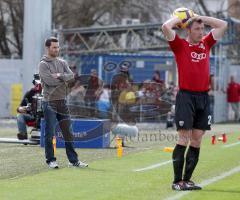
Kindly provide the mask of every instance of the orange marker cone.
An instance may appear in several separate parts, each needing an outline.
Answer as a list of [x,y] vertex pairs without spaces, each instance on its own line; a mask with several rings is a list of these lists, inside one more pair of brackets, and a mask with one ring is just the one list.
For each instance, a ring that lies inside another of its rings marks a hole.
[[227,142],[227,136],[225,132],[223,135],[222,133],[222,136],[223,140],[222,139],[223,143],[225,143]]
[[117,151],[117,155],[120,159],[121,158],[123,154],[122,139],[123,138],[117,137],[116,138]]
[[165,147],[163,151],[166,152],[171,152],[169,153],[173,152],[174,148],[172,147]]
[[216,142],[216,136],[214,134],[212,137],[212,142],[211,142],[213,146]]
[[52,139],[54,153],[54,157],[56,157],[56,136],[53,136],[53,141]]

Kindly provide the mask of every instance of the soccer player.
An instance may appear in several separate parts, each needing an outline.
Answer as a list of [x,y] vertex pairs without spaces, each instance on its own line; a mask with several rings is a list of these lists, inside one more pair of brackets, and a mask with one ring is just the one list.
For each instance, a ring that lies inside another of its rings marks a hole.
[[[174,180],[172,186],[172,190],[197,190],[202,188],[196,185],[191,179],[194,170],[198,162],[201,142],[203,136],[206,130],[210,130],[211,121],[211,117],[209,109],[209,101],[208,92],[210,79],[209,66],[210,61],[209,56],[211,47],[223,36],[225,31],[227,28],[227,22],[211,17],[194,15],[188,22],[188,26],[186,30],[187,34],[186,39],[180,38],[173,28],[182,21],[176,15],[162,25],[162,30],[174,54],[178,69],[179,83],[179,91],[176,98],[176,113],[175,120],[179,138],[173,152],[172,159],[173,157]],[[209,25],[212,29],[206,36],[204,30],[204,25]],[[185,151],[188,145],[189,145],[186,155],[186,159],[184,159]],[[185,163],[185,169],[183,174],[184,161]]]

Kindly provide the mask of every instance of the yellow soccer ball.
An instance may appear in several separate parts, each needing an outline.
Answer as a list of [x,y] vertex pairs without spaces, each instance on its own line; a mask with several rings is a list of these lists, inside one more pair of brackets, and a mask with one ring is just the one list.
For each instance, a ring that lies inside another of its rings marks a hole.
[[178,28],[185,29],[187,27],[188,23],[187,23],[190,18],[194,17],[194,12],[191,10],[187,8],[181,7],[183,8],[178,8],[175,10],[174,11],[172,15],[178,17],[181,21],[181,23],[177,25]]

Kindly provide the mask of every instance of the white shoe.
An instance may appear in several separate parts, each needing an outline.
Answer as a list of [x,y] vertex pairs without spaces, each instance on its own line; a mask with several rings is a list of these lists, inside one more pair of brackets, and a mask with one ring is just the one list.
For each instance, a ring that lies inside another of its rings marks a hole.
[[83,162],[79,160],[78,162],[74,163],[69,162],[68,167],[76,167],[83,168],[88,167],[88,164]]
[[48,163],[49,168],[54,169],[58,169],[59,168],[58,165],[56,161],[52,161]]

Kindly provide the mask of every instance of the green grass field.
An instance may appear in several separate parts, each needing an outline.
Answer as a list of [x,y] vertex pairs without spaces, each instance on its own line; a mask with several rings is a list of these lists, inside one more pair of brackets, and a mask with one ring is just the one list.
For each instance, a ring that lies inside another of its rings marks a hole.
[[[205,135],[200,156],[200,160],[193,176],[193,180],[198,183],[206,183],[202,191],[182,192],[175,192],[171,190],[172,172],[172,167],[171,162],[153,169],[137,172],[135,170],[171,160],[171,153],[163,152],[163,146],[173,146],[174,142],[150,142],[128,143],[128,147],[124,149],[124,155],[120,160],[116,155],[116,149],[79,149],[77,150],[81,158],[90,164],[89,168],[83,169],[67,168],[67,160],[65,154],[64,149],[57,149],[57,155],[60,169],[56,170],[49,170],[44,162],[44,153],[43,149],[37,146],[29,146],[9,144],[0,144],[0,157],[1,161],[0,172],[0,200],[7,200],[24,199],[55,200],[59,199],[111,200],[115,199],[140,200],[173,199],[220,199],[237,200],[240,196],[240,168],[225,176],[225,174],[235,168],[240,166],[239,149],[240,145],[225,147],[230,144],[240,142],[237,138],[240,136],[240,126],[235,125],[230,128],[226,125],[216,125],[216,132],[228,131],[228,140],[226,144],[219,142],[215,145],[211,145],[211,135]],[[14,136],[14,129],[1,129],[0,133],[0,137],[8,135]],[[223,176],[220,179],[214,182],[214,177]]]

